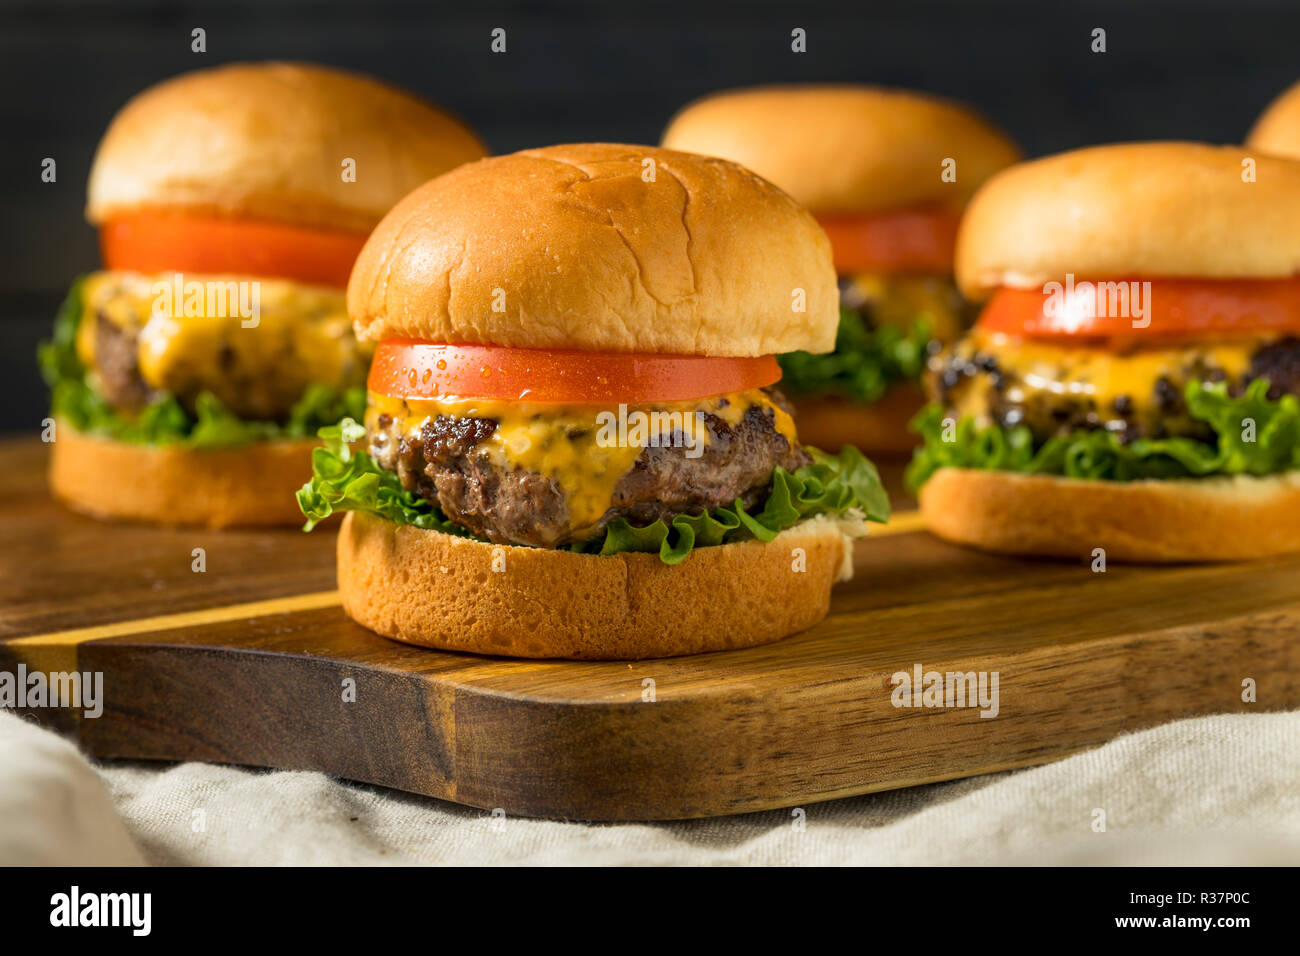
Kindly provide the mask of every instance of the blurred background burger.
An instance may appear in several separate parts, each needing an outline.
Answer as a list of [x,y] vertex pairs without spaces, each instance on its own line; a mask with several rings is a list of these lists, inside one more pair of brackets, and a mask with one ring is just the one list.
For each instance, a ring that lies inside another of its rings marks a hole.
[[841,312],[834,352],[822,356],[799,351],[782,357],[785,387],[796,402],[809,439],[832,450],[851,443],[872,452],[901,452],[916,444],[906,425],[924,402],[918,384],[928,354],[964,331],[969,313],[951,278],[953,247],[962,209],[974,190],[995,172],[1020,158],[1014,143],[966,107],[939,98],[903,91],[851,86],[797,86],[741,90],[714,95],[686,107],[671,122],[663,136],[664,146],[734,159],[770,180],[812,211],[831,239],[841,296]]
[[419,99],[361,75],[300,63],[236,64],[182,75],[139,94],[117,114],[100,144],[90,176],[86,217],[99,228],[104,268],[75,282],[40,356],[56,424],[51,463],[52,489],[69,507],[99,516],[215,526],[295,522],[292,496],[308,463],[316,429],[362,407],[370,352],[353,338],[342,289],[369,231],[395,201],[422,181],[485,153],[480,141],[462,123]]
[[1250,132],[1246,142],[1248,147],[1265,151],[1278,156],[1300,159],[1300,81],[1278,96],[1259,117]]
[[1300,548],[1300,164],[1240,147],[1165,142],[1097,146],[1026,163],[997,175],[976,195],[962,225],[957,247],[957,277],[969,297],[987,301],[974,329],[931,364],[928,384],[934,401],[918,421],[924,443],[908,472],[928,527],[943,538],[996,551],[1069,557],[1159,561],[1250,559]]

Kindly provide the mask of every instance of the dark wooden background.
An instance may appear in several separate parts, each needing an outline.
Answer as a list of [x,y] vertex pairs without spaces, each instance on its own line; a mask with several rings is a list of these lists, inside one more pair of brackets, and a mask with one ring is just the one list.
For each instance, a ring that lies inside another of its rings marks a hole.
[[[1056,3],[1045,0],[945,0],[941,2],[652,0],[648,2],[407,2],[331,3],[320,0],[230,0],[220,3],[162,3],[143,0],[3,0],[0,4],[0,210],[0,431],[33,431],[46,410],[32,355],[71,277],[97,264],[94,232],[82,220],[85,181],[95,146],[113,112],[135,91],[177,72],[238,59],[298,58],[360,69],[409,87],[457,111],[480,130],[497,153],[545,143],[593,139],[653,142],[677,106],[716,88],[762,82],[850,80],[902,85],[964,98],[998,120],[1034,155],[1096,142],[1143,138],[1194,138],[1219,142],[1239,141],[1270,97],[1300,76],[1300,4],[1292,0],[1163,0]],[[808,30],[808,53],[791,54],[788,35],[795,25]],[[506,55],[489,52],[489,32],[498,25],[509,31]],[[1107,29],[1108,53],[1096,56],[1088,50],[1093,27]],[[58,183],[40,183],[40,163],[48,155],[58,161]],[[207,29],[208,53],[190,53],[190,29]]]

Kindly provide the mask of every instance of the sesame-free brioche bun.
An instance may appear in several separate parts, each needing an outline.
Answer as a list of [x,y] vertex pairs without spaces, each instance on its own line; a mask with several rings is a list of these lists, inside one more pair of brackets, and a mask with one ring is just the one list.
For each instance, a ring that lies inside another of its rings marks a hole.
[[55,496],[73,510],[100,518],[139,521],[178,526],[194,525],[215,528],[241,526],[301,525],[303,518],[294,495],[311,471],[311,453],[320,443],[314,440],[264,441],[228,449],[195,449],[178,446],[152,446],[116,441],[79,432],[65,421],[57,421],[51,450],[50,479]]
[[1252,149],[1262,150],[1275,155],[1300,159],[1300,81],[1278,96],[1259,117],[1247,138],[1246,145]]
[[1215,146],[1186,142],[1152,142],[1099,146],[1067,152],[1015,166],[996,175],[973,197],[956,239],[956,277],[967,298],[980,299],[999,286],[1031,290],[1071,274],[1081,279],[1152,278],[1258,279],[1294,277],[1300,269],[1300,163],[1235,146]]
[[[424,181],[485,154],[484,146],[462,122],[407,93],[360,74],[305,64],[271,62],[237,64],[187,73],[155,85],[131,99],[114,118],[96,153],[89,182],[87,218],[96,225],[121,214],[158,210],[235,217],[363,233],[368,232],[397,200]],[[355,161],[355,182],[343,181],[343,162]]]
[[[959,208],[988,176],[1021,158],[1017,145],[978,114],[955,102],[919,93],[874,87],[809,85],[761,87],[718,93],[686,106],[672,119],[663,136],[663,146],[735,160],[773,182],[817,214],[864,214],[918,205],[941,204]],[[945,182],[941,175],[945,159],[956,160],[956,181]]]
[[878,402],[864,404],[836,395],[811,395],[793,400],[800,442],[833,453],[848,445],[854,446],[868,454],[901,454],[912,450],[918,443],[918,437],[907,428],[910,420],[924,406],[926,399],[918,384],[910,382],[899,382],[888,389]]
[[1177,480],[1095,481],[981,470],[941,468],[922,486],[918,502],[928,529],[943,539],[995,552],[1091,559],[1095,548],[1103,548],[1109,560],[1162,563],[1243,560],[1300,551],[1300,472],[1261,478],[1245,476]]
[[398,204],[375,229],[358,258],[348,286],[348,309],[360,339],[407,337],[445,343],[728,356],[757,356],[796,350],[827,352],[833,347],[838,318],[838,292],[828,239],[811,215],[779,189],[735,163],[652,147],[614,144],[574,144],[530,150],[467,164],[422,186]]
[[392,522],[365,512],[349,512],[343,520],[337,543],[339,588],[345,612],[358,623],[382,635],[412,644],[469,653],[534,658],[630,660],[748,647],[771,642],[817,624],[828,612],[831,585],[851,572],[851,547],[837,522],[824,516],[801,522],[766,543],[755,540],[696,549],[679,565],[665,565],[656,554],[628,553],[606,556],[491,544]]

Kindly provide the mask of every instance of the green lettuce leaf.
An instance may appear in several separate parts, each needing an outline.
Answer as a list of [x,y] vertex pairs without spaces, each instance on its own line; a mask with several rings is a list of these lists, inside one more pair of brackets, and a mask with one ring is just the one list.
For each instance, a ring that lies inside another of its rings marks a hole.
[[[791,472],[778,468],[774,471],[772,491],[762,508],[748,512],[740,502],[697,515],[678,515],[669,523],[659,520],[639,528],[620,518],[610,523],[602,537],[571,546],[571,550],[606,555],[631,551],[658,553],[664,564],[679,564],[694,549],[753,537],[766,541],[806,517],[823,514],[861,513],[868,521],[887,522],[890,505],[874,465],[851,446],[834,457],[812,448],[814,463]],[[307,520],[303,530],[309,531],[330,515],[345,511],[369,512],[398,523],[470,537],[469,532],[450,521],[435,505],[404,490],[396,473],[380,468],[365,451],[353,451],[348,444],[364,437],[364,427],[349,419],[318,431],[324,446],[313,451],[313,476],[297,493],[298,503]]]
[[804,518],[820,514],[842,515],[854,509],[869,520],[883,523],[889,519],[889,503],[875,467],[855,448],[848,446],[836,457],[812,448],[813,463],[792,473],[778,467],[774,472],[771,492],[760,510],[750,513],[738,499],[732,507],[722,507],[697,515],[677,515],[669,523],[660,519],[644,527],[635,527],[621,517],[609,523],[598,553],[605,555],[628,551],[657,552],[665,564],[681,563],[694,547],[709,546],[751,537],[767,541]]
[[921,411],[910,425],[923,439],[907,469],[906,484],[914,493],[942,466],[1006,471],[1086,479],[1121,481],[1231,475],[1264,476],[1300,468],[1300,400],[1290,394],[1273,401],[1267,397],[1268,381],[1256,378],[1239,397],[1229,396],[1226,383],[1189,383],[1184,394],[1191,417],[1207,424],[1215,435],[1210,442],[1189,438],[1139,439],[1126,444],[1114,433],[1099,429],[1052,437],[1037,446],[1028,427],[979,426],[969,417],[956,422],[945,440],[944,429],[945,413],[941,405],[931,404]]
[[56,315],[51,338],[38,347],[38,361],[44,379],[51,391],[51,412],[80,431],[126,442],[154,445],[179,444],[191,447],[230,447],[263,440],[309,438],[323,427],[349,416],[360,419],[364,414],[366,396],[364,387],[338,389],[318,384],[308,387],[284,422],[245,420],[230,412],[212,393],[202,393],[197,396],[191,413],[174,396],[162,395],[134,414],[126,415],[114,409],[95,388],[76,352],[75,340],[82,313],[82,280],[76,281]]
[[931,333],[931,323],[922,316],[906,328],[888,324],[871,329],[857,311],[841,307],[835,350],[826,354],[814,354],[800,351],[778,356],[783,372],[781,388],[793,396],[817,392],[837,394],[861,403],[871,403],[879,400],[894,382],[919,380],[925,364]]
[[348,511],[362,511],[379,515],[398,524],[410,524],[420,528],[467,536],[468,532],[446,519],[440,510],[405,490],[396,474],[378,467],[365,451],[352,451],[350,443],[362,440],[366,429],[351,418],[346,418],[337,424],[319,429],[318,434],[323,443],[312,454],[313,476],[296,494],[300,509],[307,519],[303,530],[310,531],[321,521],[333,514]]
[[73,284],[55,316],[51,338],[38,346],[38,361],[45,383],[53,389],[62,381],[75,379],[84,375],[84,369],[76,354],[75,339],[82,312],[82,290],[85,279],[79,278]]

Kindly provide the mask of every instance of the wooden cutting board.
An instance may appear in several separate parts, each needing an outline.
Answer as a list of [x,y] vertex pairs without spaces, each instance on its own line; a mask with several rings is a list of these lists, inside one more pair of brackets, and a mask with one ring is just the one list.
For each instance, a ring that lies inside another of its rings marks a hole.
[[[43,482],[44,448],[36,440],[0,442],[0,669],[102,672],[104,712],[92,720],[73,710],[29,709],[34,718],[73,734],[89,754],[107,758],[185,759],[312,770],[520,815],[600,820],[687,818],[782,807],[1047,762],[1141,727],[1187,715],[1300,707],[1300,555],[1241,565],[1092,569],[1084,563],[1006,559],[952,547],[927,536],[905,512],[892,530],[858,545],[855,580],[837,587],[829,618],[809,631],[763,648],[634,663],[544,662],[483,658],[417,649],[375,636],[345,618],[334,595],[332,530],[222,533],[103,524],[67,513],[47,498]],[[923,672],[998,674],[998,715],[983,718],[978,707],[895,707],[893,674]],[[1255,703],[1243,702],[1243,681],[1255,683]],[[193,570],[200,547],[207,570]]]

